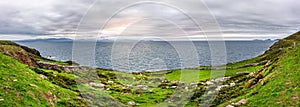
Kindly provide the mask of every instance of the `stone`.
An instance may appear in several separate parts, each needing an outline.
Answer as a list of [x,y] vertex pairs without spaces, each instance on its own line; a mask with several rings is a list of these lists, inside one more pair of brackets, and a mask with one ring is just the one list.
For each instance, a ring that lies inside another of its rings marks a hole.
[[188,90],[190,88],[186,87],[185,86],[185,90]]
[[79,71],[81,70],[86,71],[90,68],[86,67],[78,66],[66,66],[54,64],[47,62],[38,61],[37,64],[38,66],[45,69],[54,70],[64,71],[69,72]]
[[193,85],[198,85],[198,83],[190,83],[190,85],[195,86]]
[[230,87],[232,87],[236,85],[234,82],[232,83],[230,83]]
[[4,101],[4,99],[0,99],[0,101]]
[[184,82],[180,82],[179,81],[178,86],[184,86],[186,84]]
[[129,101],[128,104],[129,105],[133,106],[137,104],[133,101]]
[[145,87],[141,88],[141,90],[145,91],[149,90]]
[[128,84],[125,86],[129,87],[133,87],[133,85],[132,84]]
[[235,106],[229,105],[225,106],[228,107],[233,107]]
[[229,87],[229,85],[223,85],[219,86],[214,90],[219,91],[223,88]]
[[237,105],[242,105],[247,103],[247,100],[246,99],[242,99],[236,103],[234,104]]
[[101,83],[97,83],[99,84],[92,82],[88,84],[92,85],[91,86],[98,88],[103,88],[105,85]]
[[34,84],[29,84],[29,86],[36,87],[38,87]]
[[255,75],[254,71],[253,73],[252,71],[249,75],[249,76],[254,77]]
[[167,79],[165,78],[159,78],[159,81],[163,82],[167,82]]
[[47,76],[40,74],[38,75],[43,79],[47,79]]
[[106,82],[109,84],[113,84],[115,82],[111,81]]
[[221,77],[214,80],[216,82],[223,82],[230,78],[231,77]]
[[210,81],[207,81],[206,84],[209,85],[213,85],[214,83]]

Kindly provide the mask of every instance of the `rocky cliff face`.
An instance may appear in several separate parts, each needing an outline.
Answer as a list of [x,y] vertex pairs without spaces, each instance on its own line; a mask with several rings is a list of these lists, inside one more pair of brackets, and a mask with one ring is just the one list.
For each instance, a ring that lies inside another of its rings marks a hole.
[[30,55],[25,50],[21,48],[16,46],[4,45],[0,45],[0,51],[3,52],[3,53],[13,57],[14,58],[18,60],[24,64],[31,66],[38,67],[38,66],[35,60],[33,59],[35,58],[30,57]]
[[64,71],[68,72],[81,71],[86,71],[90,68],[86,67],[76,66],[68,66],[53,64],[51,63],[38,61],[37,64],[40,68],[48,69],[51,70]]
[[73,62],[68,61],[71,65],[74,64],[77,66],[70,66],[54,64],[48,62],[44,62],[35,60],[36,57],[38,57],[42,58],[39,51],[32,49],[28,47],[19,45],[15,43],[8,41],[0,41],[0,52],[4,53],[18,60],[24,64],[31,66],[37,67],[38,68],[42,68],[51,70],[55,70],[62,71],[71,72],[81,70],[86,70],[89,68],[87,67],[81,67],[77,64]]

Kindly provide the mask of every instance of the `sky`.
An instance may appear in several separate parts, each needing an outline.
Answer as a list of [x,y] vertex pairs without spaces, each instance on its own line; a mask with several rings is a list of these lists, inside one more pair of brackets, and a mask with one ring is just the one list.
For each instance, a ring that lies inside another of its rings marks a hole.
[[[222,32],[224,39],[237,40],[260,39],[279,39],[287,36],[300,30],[300,2],[296,0],[184,0],[172,0],[174,8],[169,7],[165,5],[146,3],[133,6],[125,7],[128,4],[134,4],[134,1],[140,0],[0,0],[0,40],[17,40],[43,38],[69,38],[73,39],[78,37],[82,39],[89,38],[104,38],[111,39],[120,37],[127,39],[132,39],[140,37],[152,39],[161,37],[169,39],[184,39],[187,37],[191,39],[205,39],[204,34],[216,32]],[[183,13],[192,14],[200,25],[206,25],[215,21],[217,22],[219,29],[200,29]],[[202,6],[200,2],[208,7],[209,15]],[[160,0],[161,3],[172,1],[170,0]],[[120,9],[119,13],[115,14]],[[187,30],[188,34],[185,33]]]

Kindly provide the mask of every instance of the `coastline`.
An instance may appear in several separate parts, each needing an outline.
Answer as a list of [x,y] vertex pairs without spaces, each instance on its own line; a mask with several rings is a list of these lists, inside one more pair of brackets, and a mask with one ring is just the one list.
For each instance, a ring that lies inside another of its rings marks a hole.
[[[283,90],[268,91],[269,88],[276,89],[289,89],[294,90],[293,86],[299,86],[298,78],[299,69],[291,66],[300,66],[296,60],[300,52],[300,38],[300,32],[295,34],[277,42],[268,50],[263,54],[257,57],[239,62],[226,64],[226,71],[224,75],[220,75],[212,76],[211,73],[225,70],[223,69],[213,69],[209,66],[201,66],[196,68],[188,69],[171,70],[155,72],[138,72],[130,73],[98,68],[75,71],[80,74],[79,83],[76,74],[60,67],[73,67],[78,65],[71,61],[67,62],[63,62],[51,60],[41,57],[36,49],[25,48],[12,42],[4,41],[0,41],[0,56],[2,61],[0,63],[0,74],[4,79],[0,80],[0,87],[6,90],[0,91],[4,96],[0,96],[3,101],[0,105],[16,105],[20,104],[33,105],[40,105],[35,103],[37,98],[41,101],[40,106],[45,104],[51,106],[62,104],[70,104],[74,106],[85,106],[98,105],[92,102],[99,102],[104,106],[116,105],[137,106],[146,106],[159,104],[163,104],[172,106],[176,106],[184,104],[188,106],[201,106],[198,102],[203,101],[203,106],[207,105],[218,106],[252,106],[257,104],[264,105],[262,102],[271,102],[267,105],[277,104],[275,100],[263,99],[264,97],[272,95],[275,93],[281,93]],[[293,101],[293,104],[299,104],[299,97],[291,97],[295,94],[278,94],[271,99],[277,99],[283,96],[289,99],[282,100],[283,104],[289,104],[288,101]],[[13,101],[18,98],[16,93],[21,92],[27,96],[20,100]],[[215,96],[217,97],[211,102],[205,100],[203,96]],[[185,101],[179,101],[183,95],[191,98]],[[45,67],[40,67],[38,61],[47,62]],[[106,96],[95,96],[100,94],[99,91]],[[91,91],[86,92],[80,88],[83,88]],[[287,76],[289,76],[288,80],[291,81],[286,84]],[[103,98],[108,100],[103,102]],[[183,93],[177,93],[178,90]],[[298,93],[295,89],[293,92]],[[211,94],[215,92],[219,94]],[[82,96],[87,95],[92,97]],[[60,93],[66,94],[66,96]]]

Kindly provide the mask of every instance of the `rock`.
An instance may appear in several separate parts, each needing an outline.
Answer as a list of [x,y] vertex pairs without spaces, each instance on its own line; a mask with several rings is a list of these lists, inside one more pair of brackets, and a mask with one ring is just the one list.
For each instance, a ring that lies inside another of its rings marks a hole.
[[101,83],[97,83],[99,84],[92,82],[90,83],[89,83],[92,87],[101,88],[103,88],[105,85]]
[[41,55],[39,51],[35,49],[34,49],[24,46],[18,45],[27,52],[37,56],[41,57]]
[[177,81],[171,81],[171,85],[172,84],[176,86],[178,86],[179,82]]
[[223,88],[229,87],[229,85],[223,85],[219,86],[214,90],[219,91]]
[[185,86],[185,90],[188,90],[190,88],[186,87]]
[[254,78],[253,78],[249,80],[248,81],[245,86],[245,87],[249,88],[250,87],[255,83],[256,79]]
[[132,84],[128,84],[125,86],[129,87],[133,87],[133,85]]
[[249,76],[254,77],[255,75],[254,71],[253,73],[252,71],[249,75]]
[[262,74],[258,74],[258,76],[257,74],[255,78],[258,79],[262,79],[263,77],[263,75]]
[[180,82],[179,81],[178,86],[184,86],[186,84],[184,82]]
[[232,87],[236,85],[234,82],[232,83],[230,83],[230,87]]
[[12,81],[15,82],[19,80],[15,79]]
[[48,96],[52,98],[53,100],[57,100],[57,96],[56,95],[51,93],[52,92],[48,92]]
[[236,103],[233,104],[239,106],[242,105],[243,105],[247,103],[247,100],[246,99],[242,99]]
[[141,88],[142,91],[146,91],[149,90],[145,87]]
[[129,101],[128,104],[129,105],[133,106],[137,104],[133,101]]
[[30,57],[26,51],[27,50],[22,49],[21,47],[15,46],[15,48],[18,48],[18,51],[6,48],[7,47],[0,47],[0,52],[4,53],[18,60],[22,63],[30,66],[37,67],[39,66],[37,65],[35,60],[31,57]]
[[210,81],[207,81],[206,84],[209,85],[213,85],[214,83]]
[[4,99],[0,99],[0,101],[4,101]]
[[190,83],[190,85],[195,86],[193,85],[198,85],[198,83]]
[[111,81],[106,82],[109,84],[113,84],[115,82]]
[[228,107],[233,107],[235,106],[229,105],[225,106]]
[[223,82],[230,78],[231,77],[221,77],[214,80],[216,82]]
[[40,74],[38,75],[43,79],[47,79],[47,76]]
[[86,71],[90,68],[86,67],[78,66],[66,66],[54,64],[47,62],[38,61],[37,64],[40,68],[42,68],[52,70],[64,71],[68,72],[81,71],[79,70]]
[[168,80],[165,78],[159,78],[159,81],[163,82],[167,82]]
[[258,64],[260,65],[264,65],[269,61],[266,60],[264,61],[262,61]]
[[36,87],[38,87],[34,84],[29,84],[29,86]]

